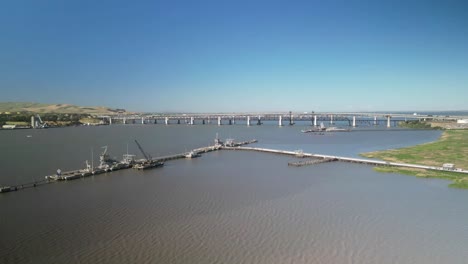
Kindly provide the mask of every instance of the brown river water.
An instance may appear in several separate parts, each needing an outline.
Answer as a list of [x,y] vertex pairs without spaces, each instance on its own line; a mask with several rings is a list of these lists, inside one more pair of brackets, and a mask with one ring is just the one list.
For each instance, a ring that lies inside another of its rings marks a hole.
[[[334,162],[302,167],[287,167],[293,157],[262,153],[223,150],[204,154],[201,158],[167,161],[164,167],[146,171],[124,170],[67,182],[59,182],[0,195],[0,263],[311,263],[468,263],[468,191],[448,188],[448,181],[374,172],[372,166]],[[137,139],[146,151],[154,157],[177,153],[212,144],[216,132],[223,138],[231,137],[240,140],[259,139],[254,146],[356,157],[362,152],[408,146],[436,140],[441,131],[418,131],[406,130],[358,131],[317,135],[300,133],[304,126],[282,127],[266,124],[261,126],[159,125],[121,125],[33,130],[0,131],[0,185],[10,185],[38,180],[60,168],[64,170],[84,168],[84,160],[90,160],[92,150],[95,165],[102,146],[108,146],[110,155],[119,158],[127,151],[142,157],[133,141]]]

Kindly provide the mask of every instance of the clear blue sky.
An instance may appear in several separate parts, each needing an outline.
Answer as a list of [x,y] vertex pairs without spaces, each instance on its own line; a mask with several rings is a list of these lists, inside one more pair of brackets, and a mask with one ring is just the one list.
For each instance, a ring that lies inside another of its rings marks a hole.
[[30,101],[46,103],[67,103],[90,106],[99,105],[124,108],[135,111],[187,111],[196,112],[259,111],[306,111],[455,110],[468,109],[468,1],[290,1],[243,1],[201,0],[195,1],[45,0],[5,0],[0,3],[0,101]]

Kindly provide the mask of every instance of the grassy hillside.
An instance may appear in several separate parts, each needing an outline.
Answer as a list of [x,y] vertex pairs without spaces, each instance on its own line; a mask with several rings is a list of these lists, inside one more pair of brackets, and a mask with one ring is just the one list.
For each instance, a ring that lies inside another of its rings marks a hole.
[[22,112],[45,113],[78,113],[101,114],[109,114],[116,113],[118,110],[105,107],[85,107],[68,104],[45,104],[29,102],[0,102],[0,112]]

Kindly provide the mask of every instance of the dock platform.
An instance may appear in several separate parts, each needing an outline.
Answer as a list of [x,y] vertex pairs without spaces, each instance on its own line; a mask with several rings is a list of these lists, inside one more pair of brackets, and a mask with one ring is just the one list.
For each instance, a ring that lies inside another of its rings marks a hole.
[[323,159],[309,159],[305,161],[290,162],[289,161],[288,166],[294,166],[298,167],[302,166],[313,165],[317,164],[330,162],[337,161],[337,159],[327,158]]

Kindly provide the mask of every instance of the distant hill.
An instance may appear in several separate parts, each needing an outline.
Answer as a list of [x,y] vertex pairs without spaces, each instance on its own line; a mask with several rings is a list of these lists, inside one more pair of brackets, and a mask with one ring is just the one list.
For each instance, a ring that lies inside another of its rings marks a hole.
[[68,104],[47,104],[28,102],[0,102],[0,112],[22,112],[45,113],[72,113],[95,114],[114,114],[119,112],[125,112],[125,109],[113,109],[106,107],[87,107],[79,106]]

